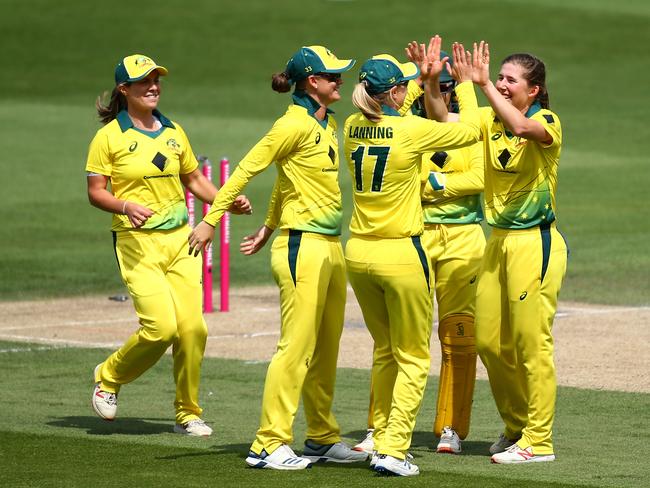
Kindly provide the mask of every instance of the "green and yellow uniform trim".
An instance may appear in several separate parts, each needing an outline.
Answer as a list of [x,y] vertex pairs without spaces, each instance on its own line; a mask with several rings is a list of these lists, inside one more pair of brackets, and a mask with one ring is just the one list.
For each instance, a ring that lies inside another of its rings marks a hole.
[[[97,132],[90,145],[86,166],[86,172],[104,175],[110,179],[111,190],[116,198],[137,203],[151,209],[154,213],[140,229],[174,229],[186,224],[188,216],[183,187],[178,175],[193,172],[199,166],[187,137],[181,126],[166,117],[156,110],[153,115],[163,124],[159,130],[151,132],[136,129],[126,111],[121,111],[114,120],[104,126]],[[133,229],[127,216],[113,214],[112,231],[119,231]]]

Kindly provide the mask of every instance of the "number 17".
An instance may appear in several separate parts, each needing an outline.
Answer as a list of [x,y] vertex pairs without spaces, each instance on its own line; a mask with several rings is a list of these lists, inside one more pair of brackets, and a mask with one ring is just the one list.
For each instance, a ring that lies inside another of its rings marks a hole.
[[[367,154],[376,157],[371,187],[371,192],[380,192],[382,187],[383,178],[390,149],[390,146],[369,146]],[[360,145],[355,151],[351,153],[351,158],[354,162],[355,171],[354,173],[357,191],[363,191],[363,176],[362,167],[366,146]]]

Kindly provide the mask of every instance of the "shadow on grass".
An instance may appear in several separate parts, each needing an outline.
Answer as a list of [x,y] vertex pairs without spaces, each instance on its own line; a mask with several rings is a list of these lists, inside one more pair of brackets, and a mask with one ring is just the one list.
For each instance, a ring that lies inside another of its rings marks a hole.
[[54,419],[46,424],[55,427],[85,430],[88,435],[112,435],[116,434],[137,435],[151,435],[165,433],[172,433],[174,424],[166,419],[164,423],[159,419],[121,418],[114,421],[106,421],[93,416],[69,416]]
[[[430,451],[434,451],[439,439],[430,431],[415,431],[412,436],[411,449],[416,458],[418,457],[418,452]],[[492,443],[485,441],[480,441],[466,440],[462,442],[462,455],[471,456],[475,456],[490,457],[489,448]],[[343,436],[350,439],[356,439],[358,443],[366,436],[367,430],[356,430],[347,432]]]
[[172,455],[155,457],[156,459],[163,460],[173,460],[185,458],[190,458],[202,456],[229,455],[235,454],[237,458],[241,459],[243,463],[248,454],[249,444],[243,444],[238,444],[214,445],[207,450],[198,451]]

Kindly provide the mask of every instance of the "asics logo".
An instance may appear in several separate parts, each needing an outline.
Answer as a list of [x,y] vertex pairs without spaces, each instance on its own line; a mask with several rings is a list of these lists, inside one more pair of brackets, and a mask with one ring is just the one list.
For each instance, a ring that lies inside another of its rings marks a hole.
[[138,143],[139,142],[135,141],[129,146],[129,152],[134,152],[138,145]]
[[521,302],[522,301],[527,297],[527,291],[524,291],[520,296],[519,298]]

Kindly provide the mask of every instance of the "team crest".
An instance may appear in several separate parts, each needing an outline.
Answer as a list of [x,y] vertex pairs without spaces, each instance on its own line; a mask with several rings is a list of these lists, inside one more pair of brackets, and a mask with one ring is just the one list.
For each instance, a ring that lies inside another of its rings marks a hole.
[[145,56],[140,56],[142,57],[138,57],[135,61],[135,65],[141,67],[145,67],[149,65],[154,65],[154,63],[150,58]]
[[176,154],[180,153],[181,149],[180,144],[176,143],[178,142],[173,138],[169,138],[166,143],[169,148]]

